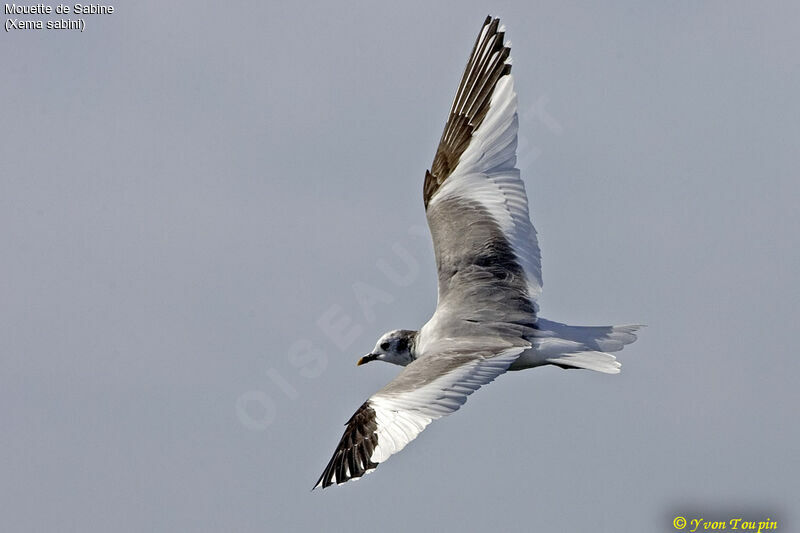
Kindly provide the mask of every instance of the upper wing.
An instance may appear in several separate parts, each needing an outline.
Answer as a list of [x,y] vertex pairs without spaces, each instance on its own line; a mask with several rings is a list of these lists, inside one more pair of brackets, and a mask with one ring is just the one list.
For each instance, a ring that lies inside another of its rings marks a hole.
[[504,34],[498,20],[488,16],[479,35],[457,91],[431,170],[426,173],[423,194],[429,226],[432,234],[438,271],[439,301],[433,321],[449,335],[500,335],[526,336],[536,322],[537,300],[542,286],[540,256],[535,230],[530,221],[525,187],[515,167],[518,123],[516,95],[514,91],[508,47],[503,44]]
[[465,403],[467,396],[505,371],[525,348],[511,347],[499,352],[466,353],[450,352],[416,360],[410,364],[392,381],[366,401],[347,422],[345,431],[334,454],[314,488],[340,484],[360,477],[373,470],[390,456],[400,451],[432,421],[455,411]]

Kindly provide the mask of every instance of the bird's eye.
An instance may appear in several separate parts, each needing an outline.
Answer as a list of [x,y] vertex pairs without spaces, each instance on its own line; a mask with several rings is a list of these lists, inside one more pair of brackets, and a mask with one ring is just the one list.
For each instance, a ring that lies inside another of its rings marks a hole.
[[389,342],[383,342],[382,344],[381,342],[380,348],[385,351],[386,349],[387,351],[390,345]]

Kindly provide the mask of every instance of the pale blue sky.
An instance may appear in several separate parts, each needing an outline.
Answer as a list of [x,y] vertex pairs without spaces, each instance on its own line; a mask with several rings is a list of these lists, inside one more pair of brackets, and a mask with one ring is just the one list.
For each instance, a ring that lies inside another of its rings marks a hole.
[[[263,3],[143,2],[117,4],[114,15],[87,18],[86,32],[3,32],[3,124],[0,134],[0,352],[1,498],[7,531],[440,531],[671,531],[676,512],[705,518],[772,517],[788,532],[798,524],[798,326],[800,114],[800,11],[795,4],[734,2],[606,3],[473,2],[301,5]],[[469,49],[487,12],[502,17],[511,40],[520,110],[520,163],[543,253],[543,316],[575,324],[647,323],[639,340],[620,354],[620,376],[548,368],[511,374],[473,395],[464,410],[433,425],[403,451],[361,482],[310,493],[352,412],[398,371],[390,365],[354,366],[385,329],[420,327],[435,306],[435,269],[421,201],[422,183]],[[368,289],[381,301],[366,310],[356,297]],[[333,332],[330,320],[350,320]]]

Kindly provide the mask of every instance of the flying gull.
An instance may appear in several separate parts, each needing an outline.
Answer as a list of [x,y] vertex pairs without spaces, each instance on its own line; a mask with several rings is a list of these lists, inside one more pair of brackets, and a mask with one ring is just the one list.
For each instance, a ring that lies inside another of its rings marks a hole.
[[594,327],[572,326],[539,318],[537,301],[542,289],[540,252],[534,227],[530,221],[525,188],[516,165],[518,119],[516,98],[511,71],[510,43],[504,44],[504,29],[496,18],[487,17],[476,40],[454,99],[431,169],[425,173],[423,200],[432,237],[438,274],[438,304],[432,317],[419,331],[395,330],[382,335],[372,352],[358,360],[358,366],[376,359],[405,367],[398,376],[364,403],[347,422],[346,429],[332,457],[314,488],[339,484],[362,477],[403,448],[434,420],[458,410],[472,392],[509,370],[519,370],[551,364],[564,368],[583,368],[615,375],[621,366],[612,354],[635,340],[638,325]]

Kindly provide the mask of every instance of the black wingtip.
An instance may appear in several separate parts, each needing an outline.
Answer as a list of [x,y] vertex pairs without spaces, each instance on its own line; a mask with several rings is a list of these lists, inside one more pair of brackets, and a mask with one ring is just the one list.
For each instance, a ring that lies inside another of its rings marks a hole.
[[496,33],[499,26],[499,18],[493,18],[489,26],[489,32],[493,34]]
[[378,443],[376,415],[368,399],[354,414],[347,423],[345,430],[333,456],[323,472],[314,488],[320,487],[324,489],[329,486],[341,484],[353,479],[357,479],[377,467],[377,463],[372,463],[371,458]]
[[481,124],[488,110],[492,94],[500,79],[510,74],[512,69],[509,59],[511,50],[505,43],[505,31],[500,31],[500,19],[488,15],[477,37],[460,82],[433,162],[423,184],[423,199],[426,210],[431,199],[457,165],[474,132]]

